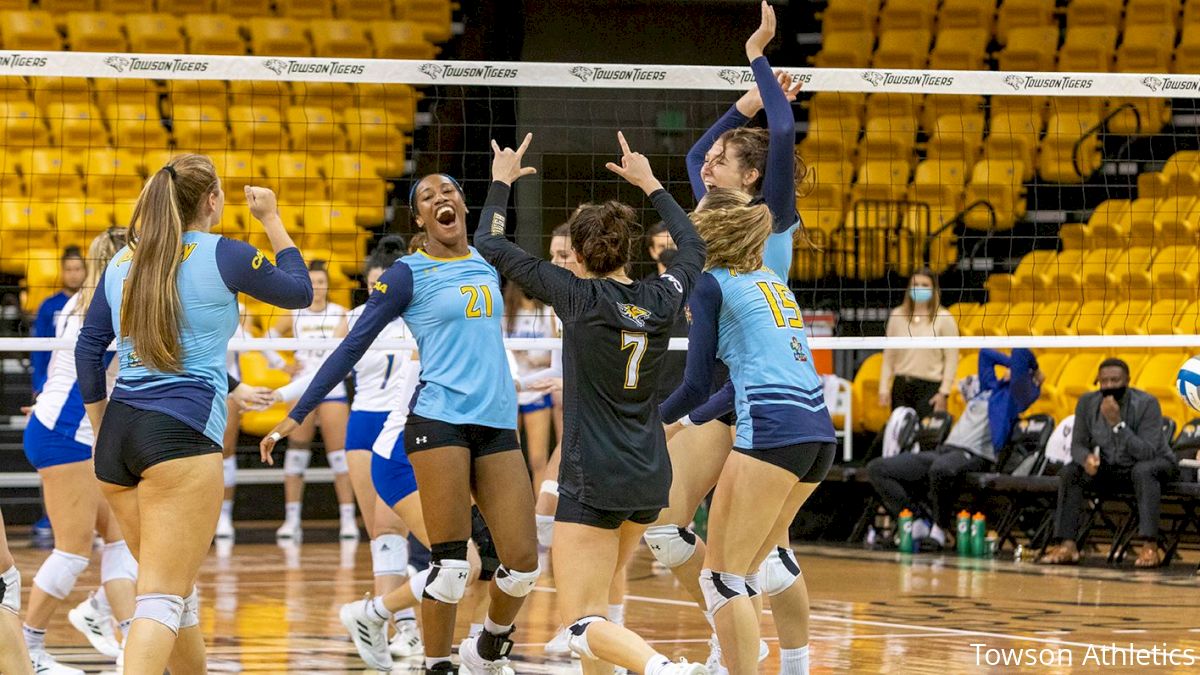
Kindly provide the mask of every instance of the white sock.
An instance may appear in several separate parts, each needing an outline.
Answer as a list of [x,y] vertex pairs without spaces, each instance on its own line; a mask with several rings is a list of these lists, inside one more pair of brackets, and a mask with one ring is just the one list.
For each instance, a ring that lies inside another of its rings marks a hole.
[[118,623],[118,627],[122,636],[122,645],[124,645],[124,642],[128,635],[132,624],[133,620],[134,619],[130,618],[125,620]]
[[514,624],[502,625],[498,624],[492,621],[491,617],[485,617],[485,621],[483,627],[485,630],[493,635],[503,635],[509,632],[512,628]]
[[444,657],[425,657],[425,666],[427,670],[432,670],[434,666],[438,664],[443,662],[450,663],[452,659],[448,656]]
[[625,606],[622,604],[610,604],[608,607],[608,618],[612,623],[623,626],[625,618]]
[[356,506],[352,503],[344,504],[339,505],[339,511],[342,522],[352,522],[356,520]]
[[221,508],[221,517],[228,519],[231,519],[233,507],[233,500],[223,500]]
[[658,675],[660,670],[671,665],[671,660],[660,654],[656,654],[647,661],[645,666],[642,671],[646,675]]
[[108,601],[105,589],[102,584],[99,589],[93,594],[92,599],[93,606],[102,614],[107,615],[112,615],[112,610]]
[[368,616],[379,621],[385,621],[389,618],[390,613],[384,605],[382,596],[378,596],[367,602]]
[[484,624],[476,623],[472,623],[469,625],[468,636],[478,636],[484,629]]
[[300,522],[301,518],[301,502],[287,502],[285,506],[285,522],[293,523]]
[[802,647],[791,649],[781,649],[781,668],[780,675],[808,675],[809,671],[809,647],[806,645]]
[[397,622],[404,621],[416,621],[416,616],[414,608],[407,608],[398,611],[393,614],[393,620]]
[[36,629],[24,624],[23,631],[26,646],[29,652],[42,652],[45,648],[45,639],[46,631],[43,629]]

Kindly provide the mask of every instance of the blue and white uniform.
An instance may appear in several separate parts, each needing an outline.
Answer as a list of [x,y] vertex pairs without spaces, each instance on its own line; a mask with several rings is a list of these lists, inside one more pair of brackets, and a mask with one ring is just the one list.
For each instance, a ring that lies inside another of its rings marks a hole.
[[[558,322],[551,307],[543,305],[535,313],[520,313],[514,318],[512,331],[506,331],[505,338],[549,338],[557,335],[556,327]],[[550,367],[552,356],[550,350],[527,350],[513,354],[517,366],[516,377],[524,384],[526,377]],[[553,407],[552,396],[538,391],[520,391],[518,395],[519,411],[523,414]]]
[[[328,339],[337,337],[337,331],[343,321],[347,319],[348,314],[345,308],[334,303],[327,303],[325,308],[319,313],[306,308],[293,311],[293,337],[300,339]],[[302,349],[294,351],[294,359],[299,369],[293,379],[308,381],[313,377],[329,353],[329,350]],[[344,402],[348,400],[344,381],[333,388],[323,402]]]
[[[402,373],[412,360],[412,350],[372,350],[367,351],[354,367],[355,393],[346,430],[346,451],[358,450],[371,451],[391,413],[406,407],[412,393],[411,388],[405,398],[402,385]],[[379,337],[383,339],[403,339],[411,336],[402,319],[396,318],[382,330]],[[365,305],[360,305],[348,314],[348,326],[352,329],[361,316]]]
[[756,452],[812,444],[832,444],[835,440],[833,425],[824,399],[822,382],[814,367],[798,305],[788,287],[772,272],[764,268],[749,273],[735,274],[724,268],[714,268],[703,274],[689,302],[694,322],[689,336],[688,360],[683,385],[662,405],[662,419],[668,423],[678,420],[707,399],[713,365],[718,357],[730,367],[731,384],[721,391],[731,396],[737,419],[735,449],[765,459],[769,454]]
[[372,482],[379,496],[392,509],[401,500],[417,491],[415,476],[404,447],[404,430],[408,416],[408,402],[413,396],[421,376],[421,363],[410,358],[400,364],[393,388],[397,399],[403,402],[386,415],[385,422],[371,448],[373,453],[371,467]]
[[[76,376],[74,355],[67,351],[54,351],[49,361],[46,377],[24,434],[24,450],[31,464],[38,469],[91,459],[94,439],[92,427],[85,411]],[[83,317],[76,312],[79,294],[69,299],[56,317],[55,335],[69,339],[79,335]]]
[[[111,400],[133,410],[157,413],[173,419],[209,439],[219,451],[226,425],[227,361],[228,343],[239,323],[237,293],[244,292],[260,300],[289,309],[311,305],[312,287],[301,254],[294,247],[278,252],[278,267],[271,264],[264,253],[245,243],[202,232],[189,231],[182,234],[183,258],[176,274],[183,317],[179,326],[181,372],[164,372],[147,367],[135,354],[132,340],[123,336],[116,342],[120,369]],[[80,391],[85,404],[105,399],[103,355],[109,343],[121,333],[120,318],[124,287],[134,253],[126,246],[110,260],[84,322],[75,351]],[[148,452],[154,429],[113,428],[113,424],[105,424],[97,441],[97,475],[107,482],[135,485],[142,469],[172,456],[155,456],[153,460],[140,464],[131,456],[101,458],[105,435],[110,435],[114,453]],[[108,406],[105,419],[114,414],[114,405]],[[102,473],[102,459],[111,465]]]

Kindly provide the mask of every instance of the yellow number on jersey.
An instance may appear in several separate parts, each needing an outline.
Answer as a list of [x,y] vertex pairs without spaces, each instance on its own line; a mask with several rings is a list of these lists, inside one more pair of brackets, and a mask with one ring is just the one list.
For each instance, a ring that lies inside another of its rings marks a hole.
[[[800,309],[788,287],[778,282],[765,282],[761,281],[756,284],[762,293],[772,313],[777,327],[782,328],[788,327],[799,329],[804,327]],[[785,316],[785,311],[791,312],[792,316]]]
[[[493,316],[493,301],[490,287],[484,285],[482,286],[464,286],[460,287],[460,293],[467,297],[467,302],[465,310],[465,314],[468,319],[487,317]],[[483,308],[480,307],[479,300],[482,295],[483,301]]]

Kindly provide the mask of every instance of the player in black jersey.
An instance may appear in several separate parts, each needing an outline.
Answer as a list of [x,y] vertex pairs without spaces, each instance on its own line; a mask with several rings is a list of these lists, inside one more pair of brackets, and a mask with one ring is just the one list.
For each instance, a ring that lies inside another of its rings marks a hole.
[[632,152],[621,134],[622,162],[607,167],[647,193],[680,248],[669,270],[653,281],[635,283],[624,272],[633,245],[634,211],[616,201],[581,208],[571,219],[571,241],[583,273],[582,278],[549,262],[533,257],[505,239],[505,210],[512,181],[535,172],[520,163],[532,136],[528,134],[518,150],[501,149],[494,143],[493,181],[475,238],[476,249],[505,276],[523,286],[529,294],[553,306],[563,323],[564,436],[559,482],[560,497],[555,519],[554,568],[571,572],[557,578],[559,611],[571,630],[570,648],[582,657],[585,673],[605,672],[609,663],[649,675],[698,675],[707,671],[701,664],[672,663],[634,633],[605,619],[610,582],[620,562],[632,555],[645,528],[668,502],[671,474],[663,430],[655,405],[656,373],[662,363],[676,315],[701,270],[706,250],[686,214],[655,178],[644,155]]

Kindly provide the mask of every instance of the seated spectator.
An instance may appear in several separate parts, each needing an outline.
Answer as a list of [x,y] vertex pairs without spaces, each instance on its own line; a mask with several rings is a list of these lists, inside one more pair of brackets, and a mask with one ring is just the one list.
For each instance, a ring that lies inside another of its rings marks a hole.
[[[945,442],[937,448],[917,453],[903,452],[892,457],[875,459],[867,465],[869,478],[887,509],[894,515],[907,507],[926,522],[914,521],[914,539],[922,539],[928,527],[928,538],[943,547],[950,544],[959,477],[969,472],[986,471],[994,465],[998,450],[1004,447],[1017,419],[1039,396],[1044,377],[1032,352],[1026,349],[1014,349],[1011,356],[985,348],[979,355],[979,392],[971,397],[962,416],[953,426]],[[999,379],[994,371],[997,364],[1009,369],[1007,377]]]
[[1072,460],[1061,469],[1054,535],[1057,542],[1038,561],[1047,564],[1074,564],[1081,559],[1076,540],[1080,529],[1086,491],[1099,494],[1133,491],[1138,504],[1139,535],[1144,545],[1135,562],[1136,567],[1155,567],[1162,564],[1163,554],[1157,542],[1162,486],[1178,474],[1177,460],[1163,433],[1163,419],[1159,402],[1151,394],[1129,387],[1130,374],[1128,366],[1122,359],[1110,358],[1101,363],[1097,381],[1100,390],[1083,395],[1077,402],[1071,448]]

